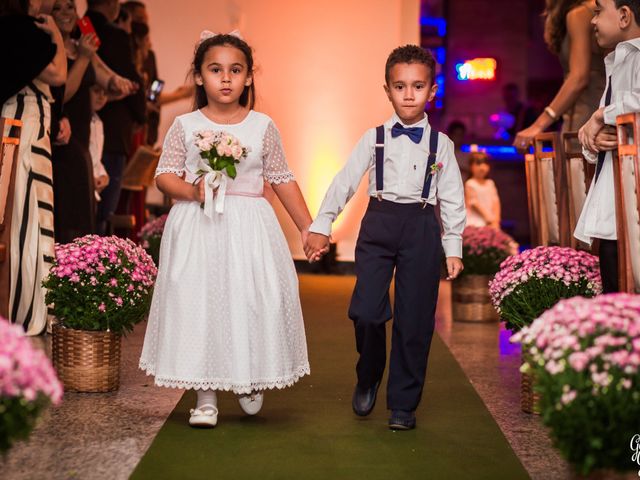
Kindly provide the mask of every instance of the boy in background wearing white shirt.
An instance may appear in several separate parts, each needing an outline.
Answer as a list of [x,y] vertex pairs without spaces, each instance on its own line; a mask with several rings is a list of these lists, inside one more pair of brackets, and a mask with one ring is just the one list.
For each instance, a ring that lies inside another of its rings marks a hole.
[[616,49],[605,58],[605,66],[608,79],[607,88],[600,103],[600,107],[579,131],[579,136],[586,159],[596,165],[596,171],[574,234],[576,238],[590,244],[596,238],[600,243],[600,267],[604,293],[618,292],[617,238],[612,150],[617,149],[617,140],[615,131],[616,117],[621,114],[640,111],[640,0],[596,0],[596,8],[592,22],[598,44],[605,49]]
[[[426,103],[434,99],[437,88],[435,81],[435,61],[432,55],[418,46],[408,45],[394,50],[387,59],[384,89],[396,113],[382,126],[368,130],[359,141],[343,169],[337,174],[327,192],[304,247],[308,257],[328,249],[331,225],[355,192],[364,174],[369,171],[369,205],[362,222],[355,252],[356,283],[348,315],[354,322],[359,359],[356,367],[357,381],[352,402],[354,413],[364,417],[372,411],[386,362],[385,324],[392,316],[389,294],[390,283],[395,271],[395,295],[393,333],[386,404],[391,411],[389,427],[395,430],[407,430],[416,427],[415,412],[421,397],[425,379],[428,355],[435,324],[435,311],[438,294],[441,258],[443,246],[450,280],[462,271],[462,233],[466,219],[463,185],[452,142],[447,136],[431,129],[425,110]],[[439,202],[444,231],[442,236],[434,208]]]
[[100,202],[100,197],[99,193],[109,184],[109,177],[102,162],[102,157],[104,142],[104,134],[103,123],[97,112],[102,109],[107,102],[107,95],[103,88],[96,84],[90,88],[90,96],[92,113],[92,117],[90,127],[90,134],[89,149],[92,161],[96,200]]

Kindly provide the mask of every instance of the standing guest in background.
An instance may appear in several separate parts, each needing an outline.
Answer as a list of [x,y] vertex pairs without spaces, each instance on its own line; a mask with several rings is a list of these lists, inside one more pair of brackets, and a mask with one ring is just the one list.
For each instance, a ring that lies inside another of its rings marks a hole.
[[514,142],[516,148],[523,150],[531,144],[534,137],[545,130],[562,117],[562,132],[577,131],[589,118],[598,106],[599,99],[605,86],[605,75],[603,59],[603,51],[596,43],[593,30],[590,24],[595,8],[595,0],[547,0],[545,28],[544,34],[547,45],[554,54],[558,55],[565,74],[564,82],[554,98],[541,115],[526,129],[519,129]]
[[95,83],[110,91],[114,95],[127,95],[129,87],[125,87],[125,92],[121,91],[119,85],[127,82],[113,73],[105,73],[97,54],[98,40],[94,33],[84,34],[76,39],[78,17],[74,0],[54,0],[52,15],[63,36],[68,65],[68,77],[64,86],[53,88],[52,92],[56,98],[55,103],[69,121],[72,133],[71,140],[65,145],[54,146],[53,154],[54,193],[56,208],[55,212],[56,242],[67,243],[78,237],[95,232],[95,198],[91,156],[89,150],[90,125],[92,116],[90,89]]
[[[148,117],[147,121],[146,144],[154,146],[158,139],[158,129],[160,118],[161,105],[167,104],[193,96],[194,92],[194,85],[183,85],[170,92],[163,91],[155,100],[147,102],[147,107]],[[122,9],[128,11],[133,22],[143,24],[150,28],[148,12],[144,3],[140,1],[132,0],[122,3]],[[158,72],[155,53],[150,47],[145,59],[143,69],[150,85],[155,80],[160,78]]]
[[105,90],[98,85],[93,85],[90,90],[91,107],[92,115],[90,129],[90,136],[89,149],[92,161],[95,192],[96,192],[96,200],[100,201],[100,194],[109,183],[109,176],[102,162],[102,158],[104,142],[104,134],[103,123],[97,112],[98,112],[107,104],[107,96]]
[[10,228],[10,284],[7,292],[2,292],[4,306],[8,295],[8,311],[4,312],[12,322],[22,325],[27,334],[34,335],[41,333],[46,327],[47,309],[41,282],[47,275],[54,258],[54,231],[50,128],[50,86],[60,86],[66,81],[67,67],[62,36],[51,16],[39,14],[40,2],[24,0],[4,0],[0,5],[0,37],[6,47],[3,52],[4,70],[0,78],[0,101],[2,105],[1,117],[21,120],[23,124],[20,135],[19,157],[16,165],[12,216]]
[[114,23],[119,27],[129,34],[131,34],[131,25],[132,21],[131,16],[128,11],[121,6],[118,16]]
[[469,154],[461,150],[466,136],[467,130],[466,126],[462,121],[454,120],[448,125],[447,134],[454,144],[454,153],[463,178],[467,177],[469,170]]
[[520,94],[520,89],[516,83],[508,83],[503,88],[502,94],[506,112],[510,114],[514,119],[513,125],[507,130],[509,140],[515,138],[517,132],[518,132],[535,121],[536,117],[536,111],[530,106],[521,101]]
[[465,202],[467,214],[467,225],[479,227],[488,226],[496,229],[500,229],[501,212],[501,205],[497,189],[493,180],[488,177],[490,170],[489,158],[487,154],[483,152],[472,152],[469,157],[469,177],[465,183]]
[[615,133],[616,117],[622,114],[640,111],[640,0],[598,0],[593,22],[599,46],[608,50],[615,49],[605,59],[606,74],[608,78],[608,84],[600,102],[600,106],[580,130],[579,135],[585,157],[591,163],[596,163],[596,170],[574,233],[576,238],[590,245],[594,239],[599,239],[599,261],[604,293],[619,291],[618,280],[618,269],[616,212],[614,182],[614,171],[611,151],[617,148],[617,139]]
[[[137,92],[123,99],[110,102],[101,110],[100,116],[104,124],[105,141],[104,145],[103,162],[110,178],[109,184],[102,194],[102,200],[99,204],[97,216],[97,230],[99,234],[105,234],[107,230],[107,221],[116,208],[120,196],[122,175],[127,157],[130,153],[131,141],[131,134],[136,125],[143,125],[145,121],[145,91],[140,87]],[[123,30],[113,24],[119,13],[119,4],[117,0],[89,0],[87,16],[91,19],[101,43],[98,53],[108,67],[117,73],[141,86],[143,82],[136,71],[131,48],[130,36]]]

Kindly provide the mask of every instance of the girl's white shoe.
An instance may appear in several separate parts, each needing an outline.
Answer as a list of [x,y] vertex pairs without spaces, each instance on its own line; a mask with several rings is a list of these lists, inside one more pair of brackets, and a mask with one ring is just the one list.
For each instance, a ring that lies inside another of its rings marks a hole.
[[206,404],[199,407],[190,410],[190,415],[189,424],[194,427],[214,428],[217,424],[218,409],[214,405]]
[[258,413],[261,409],[263,404],[263,398],[264,396],[262,392],[252,392],[251,394],[239,395],[239,402],[242,409],[246,414],[250,415],[254,415]]

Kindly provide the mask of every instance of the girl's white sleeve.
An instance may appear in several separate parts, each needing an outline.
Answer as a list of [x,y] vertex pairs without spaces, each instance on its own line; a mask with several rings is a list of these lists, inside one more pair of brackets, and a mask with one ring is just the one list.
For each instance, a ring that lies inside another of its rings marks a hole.
[[263,176],[266,181],[271,184],[279,184],[296,180],[292,172],[291,172],[287,163],[279,132],[273,122],[270,122],[265,132],[263,139],[262,153],[263,167]]
[[185,166],[187,150],[185,143],[185,136],[182,124],[176,118],[167,133],[164,140],[161,156],[155,173],[155,177],[167,173],[172,173],[181,176],[185,171]]

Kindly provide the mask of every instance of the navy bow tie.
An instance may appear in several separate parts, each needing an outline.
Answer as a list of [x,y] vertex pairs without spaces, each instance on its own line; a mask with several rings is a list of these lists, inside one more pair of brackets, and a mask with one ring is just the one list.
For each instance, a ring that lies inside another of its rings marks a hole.
[[391,132],[393,138],[397,137],[401,135],[407,135],[414,143],[418,144],[421,140],[423,133],[424,129],[420,127],[412,127],[408,128],[404,127],[399,123],[396,123],[392,128]]

